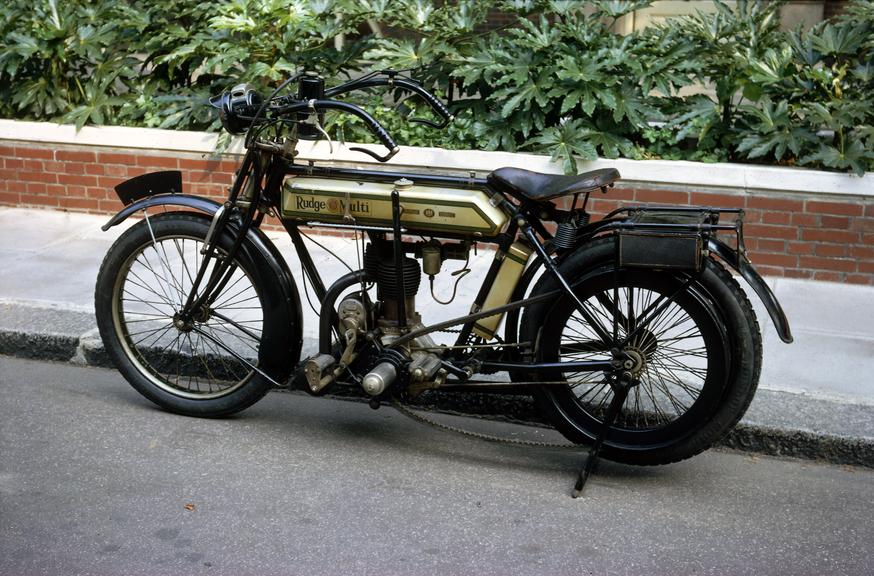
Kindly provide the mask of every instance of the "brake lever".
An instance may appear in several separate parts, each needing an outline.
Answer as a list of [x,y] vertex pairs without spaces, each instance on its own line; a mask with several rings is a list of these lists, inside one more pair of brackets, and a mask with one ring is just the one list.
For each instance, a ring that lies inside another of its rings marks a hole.
[[399,147],[396,146],[395,148],[391,150],[384,156],[380,156],[376,153],[368,149],[360,147],[350,147],[349,150],[364,153],[370,156],[380,162],[386,162],[399,152]]

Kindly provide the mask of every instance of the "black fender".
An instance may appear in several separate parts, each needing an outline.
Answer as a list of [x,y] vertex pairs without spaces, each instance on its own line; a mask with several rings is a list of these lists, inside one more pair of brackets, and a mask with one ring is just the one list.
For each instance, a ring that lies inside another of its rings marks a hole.
[[[750,261],[744,256],[739,255],[737,251],[718,239],[712,238],[708,241],[708,249],[744,278],[763,303],[770,317],[781,340],[786,343],[792,343],[793,339],[788,320],[778,300],[769,287],[755,269]],[[512,296],[512,302],[524,298],[530,284],[544,263],[538,256],[525,271],[520,279]],[[518,342],[520,309],[508,312],[505,325],[505,341],[510,342]]]
[[734,270],[740,274],[758,296],[764,305],[770,317],[781,340],[786,343],[792,343],[794,339],[792,335],[787,317],[775,295],[747,258],[723,242],[715,238],[709,238],[708,243],[708,250],[716,255]]
[[[290,372],[299,359],[303,343],[302,328],[302,311],[299,293],[295,282],[287,263],[273,242],[259,228],[250,228],[243,246],[258,251],[270,267],[270,276],[275,279],[279,291],[278,295],[283,299],[291,320],[289,328],[289,353],[287,359],[266,359],[271,363],[285,364],[290,361],[290,366],[283,366],[283,372]],[[178,206],[198,211],[211,218],[222,205],[212,200],[192,195],[177,193],[160,193],[143,197],[129,204],[115,215],[101,228],[105,231],[122,222],[138,211],[157,206]]]

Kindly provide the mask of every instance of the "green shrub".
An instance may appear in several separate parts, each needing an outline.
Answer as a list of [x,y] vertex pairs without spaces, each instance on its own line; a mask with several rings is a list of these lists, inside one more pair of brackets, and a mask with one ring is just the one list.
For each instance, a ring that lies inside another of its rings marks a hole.
[[[806,31],[781,32],[777,26],[779,3],[738,1],[732,7],[718,2],[716,12],[676,18],[627,35],[613,33],[612,24],[623,15],[647,5],[648,1],[482,0],[439,2],[428,0],[223,0],[206,3],[193,0],[74,0],[6,1],[0,10],[0,116],[88,124],[116,124],[217,131],[218,124],[206,98],[244,80],[268,89],[298,69],[317,69],[333,84],[363,71],[388,67],[406,69],[442,95],[453,94],[457,120],[449,130],[438,131],[404,120],[428,112],[419,101],[399,101],[374,92],[355,95],[403,144],[545,152],[562,161],[567,172],[576,171],[576,158],[615,157],[764,162],[862,172],[874,168],[874,2],[852,1],[843,15]],[[330,128],[340,139],[367,140],[367,131],[347,117],[329,114]],[[491,8],[513,14],[512,23],[498,31],[482,32]]]

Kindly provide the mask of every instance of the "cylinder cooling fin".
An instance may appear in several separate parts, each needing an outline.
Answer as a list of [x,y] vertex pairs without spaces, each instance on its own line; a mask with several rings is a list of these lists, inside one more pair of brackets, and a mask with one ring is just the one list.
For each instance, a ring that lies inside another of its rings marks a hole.
[[377,245],[372,243],[367,246],[364,259],[364,268],[368,278],[377,283],[377,295],[380,300],[389,299],[393,300],[403,297],[411,297],[417,294],[421,279],[421,269],[419,263],[416,259],[404,256],[403,260],[404,294],[400,294],[400,287],[397,282],[397,274],[395,261],[390,249],[382,249]]

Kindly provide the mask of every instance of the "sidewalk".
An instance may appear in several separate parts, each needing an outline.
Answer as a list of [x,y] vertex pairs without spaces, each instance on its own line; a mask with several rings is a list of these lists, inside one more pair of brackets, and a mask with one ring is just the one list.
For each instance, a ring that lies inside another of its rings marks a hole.
[[[874,467],[874,288],[778,278],[769,280],[789,319],[796,342],[788,346],[780,341],[765,311],[749,289],[764,334],[764,361],[759,393],[737,431],[726,442],[733,447],[771,453],[819,458]],[[0,354],[105,365],[93,317],[93,288],[100,262],[111,244],[133,220],[104,233],[99,228],[109,217],[0,207]],[[493,253],[482,250],[470,259],[473,272],[462,281],[455,302],[446,307],[437,304],[429,297],[427,282],[423,282],[416,302],[426,324],[465,313]],[[282,233],[270,234],[287,260],[303,297],[305,356],[314,351],[318,320],[303,296],[300,268],[287,237]],[[345,267],[320,248],[313,246],[313,256],[327,284],[346,272]],[[319,241],[348,260],[356,268],[354,243],[349,239],[319,237]],[[448,272],[460,268],[460,262],[447,261],[434,289],[442,299],[451,294],[452,279]]]

